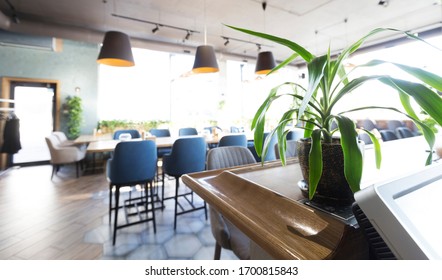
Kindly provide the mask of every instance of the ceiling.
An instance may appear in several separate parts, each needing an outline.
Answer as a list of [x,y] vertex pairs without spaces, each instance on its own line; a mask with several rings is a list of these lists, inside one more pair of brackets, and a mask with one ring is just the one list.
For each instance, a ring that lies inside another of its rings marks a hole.
[[[405,30],[422,31],[440,27],[442,20],[441,0],[297,0],[266,0],[266,7],[264,11],[262,0],[38,0],[0,0],[0,28],[11,31],[98,43],[102,40],[104,31],[115,30],[127,33],[131,38],[133,46],[176,52],[194,53],[195,47],[206,42],[214,47],[219,57],[232,55],[246,59],[256,57],[259,43],[262,51],[271,50],[277,60],[282,60],[290,55],[290,51],[271,42],[256,38],[231,29],[222,24],[227,24],[272,34],[295,41],[316,54],[324,53],[330,45],[332,52],[337,52],[345,46],[357,40],[371,30],[378,27],[391,27]],[[376,37],[376,42],[392,39],[385,34],[381,37]],[[159,30],[153,34],[155,23],[159,23]],[[226,46],[224,37],[231,38]],[[186,40],[187,30],[191,32]],[[13,20],[15,14],[18,22]]]

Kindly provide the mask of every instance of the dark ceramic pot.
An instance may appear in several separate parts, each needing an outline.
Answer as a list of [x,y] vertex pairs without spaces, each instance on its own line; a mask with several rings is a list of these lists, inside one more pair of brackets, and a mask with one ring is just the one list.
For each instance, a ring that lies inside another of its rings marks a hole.
[[[322,143],[323,169],[322,175],[317,187],[317,189],[312,201],[316,203],[328,206],[350,206],[354,201],[354,196],[346,180],[344,173],[344,161],[342,148],[340,144],[339,139],[335,139],[332,144]],[[311,143],[310,139],[303,138],[297,142],[297,148],[300,166],[304,179],[305,188],[301,188],[305,197],[308,198],[309,159],[309,152],[311,147]]]

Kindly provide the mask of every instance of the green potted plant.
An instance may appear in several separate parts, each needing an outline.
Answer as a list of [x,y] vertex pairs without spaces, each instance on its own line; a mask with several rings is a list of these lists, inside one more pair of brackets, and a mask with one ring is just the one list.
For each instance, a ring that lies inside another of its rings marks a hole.
[[[410,103],[410,98],[414,99],[424,112],[438,123],[442,125],[442,99],[435,90],[442,91],[442,78],[424,70],[396,63],[392,64],[420,80],[422,84],[398,79],[384,75],[362,76],[350,80],[344,68],[344,61],[362,45],[366,39],[381,32],[401,32],[411,38],[425,42],[415,35],[395,29],[375,29],[359,40],[345,49],[338,56],[332,56],[329,51],[324,55],[316,56],[295,42],[267,34],[236,27],[228,26],[234,29],[251,35],[270,40],[293,50],[293,54],[277,66],[271,73],[287,65],[295,59],[300,58],[306,63],[308,74],[308,84],[306,88],[292,82],[283,83],[290,86],[294,91],[281,93],[280,89],[283,85],[277,86],[271,90],[267,98],[256,112],[251,127],[254,132],[255,147],[258,154],[263,155],[267,154],[272,136],[277,135],[282,164],[285,164],[286,135],[291,130],[285,126],[293,122],[305,130],[303,141],[298,142],[298,147],[300,163],[304,158],[307,171],[303,170],[303,175],[307,185],[306,195],[311,200],[331,205],[349,205],[353,200],[353,193],[359,190],[362,175],[363,157],[358,141],[358,134],[355,122],[344,114],[353,111],[371,109],[380,109],[391,110],[402,113],[412,120],[419,127],[432,151],[435,141],[435,136],[433,132],[415,113]],[[370,80],[377,80],[397,91],[405,112],[396,108],[379,106],[370,106],[357,108],[344,112],[336,112],[335,107],[346,95]],[[264,140],[264,134],[266,115],[273,102],[283,96],[289,96],[294,100],[293,106],[284,113],[276,126]],[[374,134],[369,131],[365,131],[370,137],[374,145],[374,150],[376,154],[376,164],[379,169],[381,162],[381,154],[379,141]],[[338,190],[328,190],[332,187],[325,182],[332,177],[344,177],[344,181],[341,185],[335,181],[331,184]],[[358,67],[368,67],[390,62],[374,60]],[[342,170],[327,171],[325,167],[337,167]],[[432,153],[430,152],[426,164],[432,163]],[[333,129],[332,122],[336,122],[337,127]],[[329,148],[333,154],[329,156]],[[338,158],[341,153],[342,162]]]
[[82,101],[81,97],[77,96],[69,96],[66,101],[66,105],[68,112],[68,119],[67,123],[68,131],[68,138],[72,139],[76,138],[80,135],[80,131],[82,120]]

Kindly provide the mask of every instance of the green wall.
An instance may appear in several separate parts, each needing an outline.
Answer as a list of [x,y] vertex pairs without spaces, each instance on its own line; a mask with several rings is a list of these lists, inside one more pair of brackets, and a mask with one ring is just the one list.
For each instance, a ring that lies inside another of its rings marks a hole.
[[[60,100],[62,105],[68,96],[76,94],[75,89],[80,88],[79,94],[83,101],[83,124],[81,130],[83,134],[92,134],[93,130],[96,126],[98,119],[97,115],[98,67],[96,60],[99,50],[99,46],[95,44],[86,43],[67,40],[63,40],[62,50],[59,52],[20,47],[0,46],[0,77],[14,77],[38,79],[45,79],[58,80],[60,83]],[[66,131],[66,119],[64,115],[60,116],[62,130]]]

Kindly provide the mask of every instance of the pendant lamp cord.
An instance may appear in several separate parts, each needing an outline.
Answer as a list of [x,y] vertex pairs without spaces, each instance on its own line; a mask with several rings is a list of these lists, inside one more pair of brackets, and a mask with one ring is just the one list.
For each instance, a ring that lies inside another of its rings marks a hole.
[[204,0],[204,45],[207,45],[207,34],[206,19],[206,0]]

